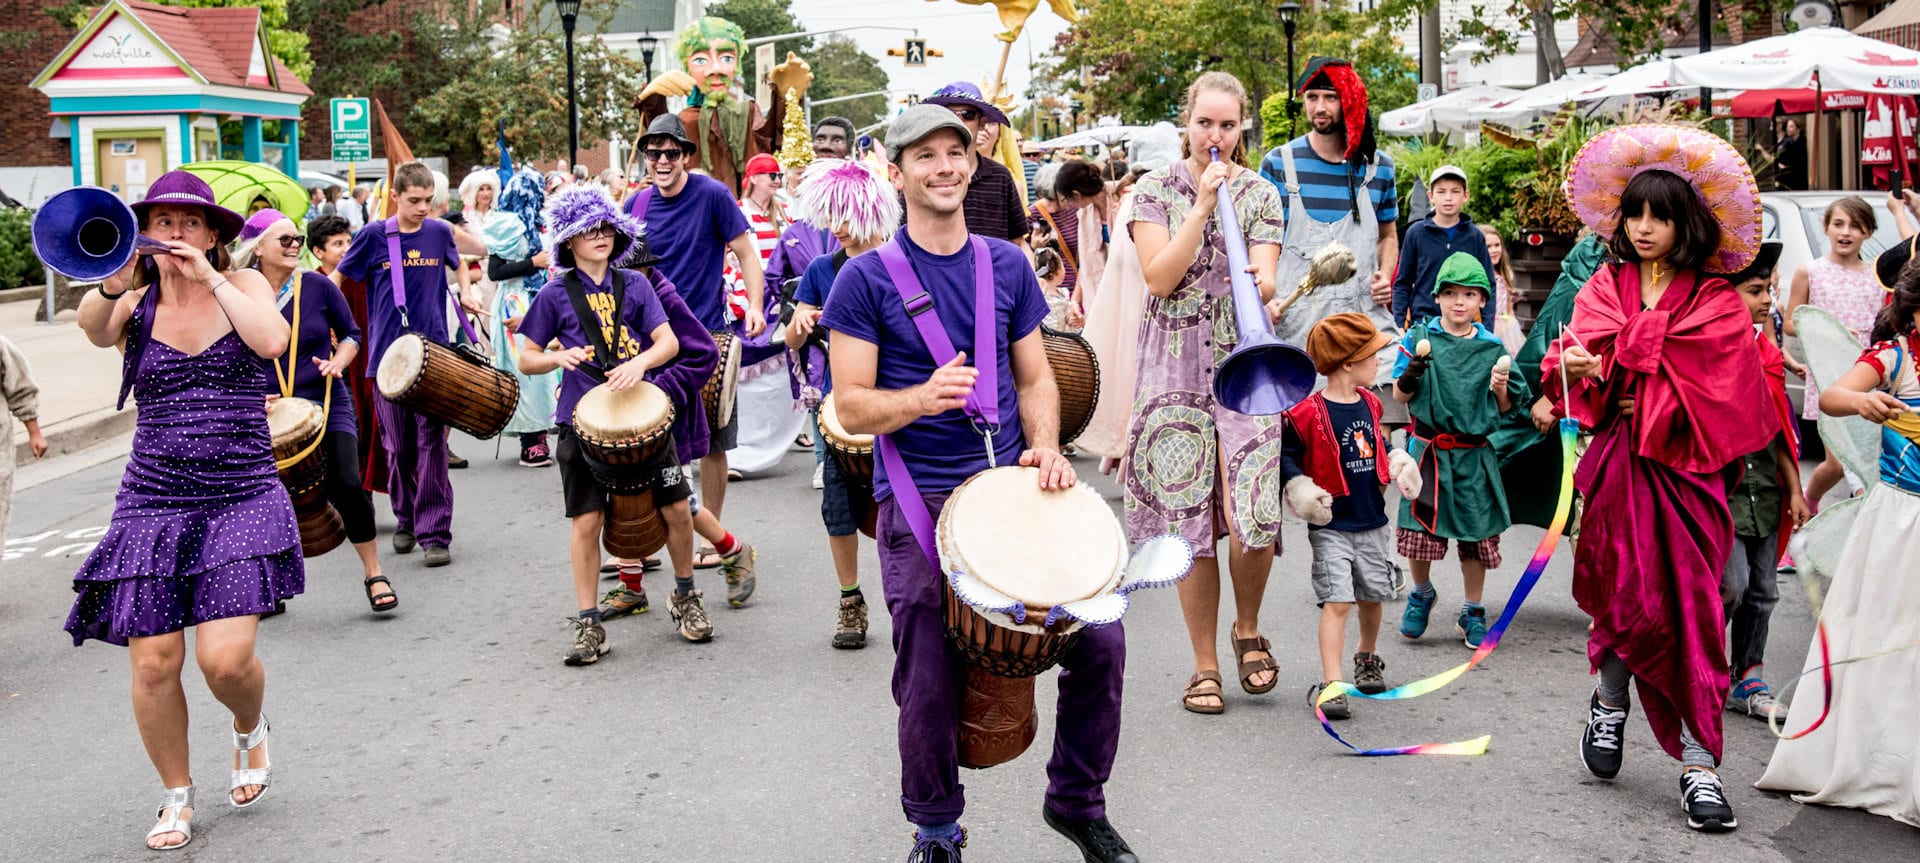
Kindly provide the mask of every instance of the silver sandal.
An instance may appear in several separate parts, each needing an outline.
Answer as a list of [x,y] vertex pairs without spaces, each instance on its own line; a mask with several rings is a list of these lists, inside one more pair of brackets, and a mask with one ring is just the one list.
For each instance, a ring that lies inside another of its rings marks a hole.
[[[236,808],[247,808],[262,799],[271,783],[271,765],[232,770],[232,777],[228,798]],[[252,764],[251,751],[267,742],[270,728],[267,718],[262,713],[255,728],[250,732],[243,734],[235,730],[233,734],[234,744],[242,764]],[[258,785],[262,790],[246,803],[233,802],[233,792],[250,785]]]
[[[182,817],[184,811],[194,807],[194,785],[166,788],[155,817],[168,816],[145,835],[149,841],[157,836],[169,833],[182,833],[186,838],[176,844],[156,847],[148,843],[148,850],[175,850],[186,846],[192,839],[191,821]],[[173,814],[166,816],[170,809]]]

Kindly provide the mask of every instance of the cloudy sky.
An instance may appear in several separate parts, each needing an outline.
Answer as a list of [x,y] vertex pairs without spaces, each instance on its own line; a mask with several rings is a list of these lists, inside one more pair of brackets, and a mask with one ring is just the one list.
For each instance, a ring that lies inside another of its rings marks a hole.
[[[1003,44],[993,36],[1002,30],[995,8],[989,5],[971,5],[949,0],[792,0],[791,10],[808,30],[873,24],[917,29],[929,48],[946,52],[944,57],[929,57],[926,68],[906,69],[901,58],[884,56],[887,48],[898,48],[913,35],[903,30],[859,29],[845,33],[870,54],[880,59],[898,93],[894,97],[903,99],[908,91],[926,95],[947,82],[963,79],[979,83],[994,73]],[[1005,75],[1010,93],[1023,94],[1029,79],[1029,54],[1038,59],[1051,48],[1054,38],[1069,26],[1043,3],[1030,19],[1020,40],[1014,44]]]

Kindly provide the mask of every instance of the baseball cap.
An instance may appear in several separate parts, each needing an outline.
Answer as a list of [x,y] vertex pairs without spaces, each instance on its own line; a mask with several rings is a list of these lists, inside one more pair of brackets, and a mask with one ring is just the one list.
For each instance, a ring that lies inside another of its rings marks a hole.
[[941,106],[923,102],[907,109],[893,121],[888,130],[885,141],[889,162],[897,161],[903,150],[942,130],[952,130],[959,134],[962,141],[970,144],[974,133],[950,110]]
[[1442,165],[1434,170],[1428,178],[1427,186],[1430,187],[1442,179],[1450,177],[1458,179],[1464,185],[1468,184],[1468,177],[1463,169],[1454,165]]

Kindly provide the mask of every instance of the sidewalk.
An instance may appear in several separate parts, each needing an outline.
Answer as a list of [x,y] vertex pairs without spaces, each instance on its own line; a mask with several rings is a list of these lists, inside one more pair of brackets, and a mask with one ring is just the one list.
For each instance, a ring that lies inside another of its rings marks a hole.
[[[77,327],[74,312],[62,312],[54,325],[37,324],[34,319],[37,307],[37,302],[0,302],[0,331],[13,341],[27,357],[40,391],[39,420],[49,443],[48,459],[79,450],[134,429],[135,411],[131,399],[125,411],[113,409],[120,383],[121,355],[117,350],[94,347]],[[35,461],[27,446],[25,428],[15,420],[10,425],[19,465],[23,467]]]

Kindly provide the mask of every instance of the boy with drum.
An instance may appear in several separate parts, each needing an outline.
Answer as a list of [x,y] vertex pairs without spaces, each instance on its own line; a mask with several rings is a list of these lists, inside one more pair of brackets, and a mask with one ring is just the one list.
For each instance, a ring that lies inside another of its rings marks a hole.
[[[1074,486],[1075,470],[1058,450],[1058,395],[1038,328],[1048,310],[1024,254],[1011,243],[969,235],[962,207],[974,165],[971,131],[948,109],[923,103],[894,119],[886,140],[890,179],[906,200],[906,227],[879,251],[850,260],[835,281],[819,324],[834,332],[830,348],[839,420],[850,433],[883,435],[875,479],[882,578],[896,653],[892,690],[899,708],[898,746],[902,764],[902,805],[917,830],[910,859],[939,863],[959,862],[966,836],[957,823],[965,804],[958,777],[962,670],[946,641],[942,577],[922,534],[929,533],[950,493],[971,476],[997,464],[1035,466],[1042,491]],[[1055,741],[1043,818],[1077,845],[1086,860],[1124,863],[1137,859],[1106,818],[1103,789],[1117,751],[1125,653],[1124,630],[1119,623],[1087,628],[1061,660]],[[940,333],[959,351],[943,362],[935,359],[922,333]],[[996,320],[975,332],[983,312]]]
[[[445,314],[446,270],[453,269],[459,284],[461,306],[468,312],[480,312],[481,305],[467,268],[463,267],[450,224],[430,217],[435,191],[434,173],[422,162],[409,162],[396,169],[391,193],[397,212],[393,219],[371,222],[359,232],[330,278],[339,286],[348,278],[366,285],[369,315],[367,376],[377,380],[379,364],[388,347],[410,330],[437,342],[448,329]],[[449,565],[453,507],[445,424],[421,412],[390,401],[376,393],[374,399],[381,438],[389,456],[388,492],[398,525],[392,540],[396,553],[409,554],[417,544],[423,548],[426,567]],[[389,232],[397,232],[403,277],[398,289],[391,280]]]
[[[573,423],[575,407],[585,393],[603,383],[614,392],[633,388],[676,355],[680,347],[652,285],[641,273],[613,267],[631,251],[639,226],[619,212],[609,193],[597,186],[570,186],[550,198],[547,214],[556,264],[568,272],[535,296],[519,327],[521,373],[536,376],[564,368],[557,403],[559,438],[557,453],[567,517],[571,519],[570,561],[579,612],[573,622],[574,640],[563,660],[570,666],[590,665],[610,651],[596,599],[600,540],[608,492],[591,472]],[[672,549],[691,541],[690,489],[673,448],[667,446],[653,462],[633,469],[652,478],[650,491],[667,525]],[[698,592],[689,589],[675,595],[675,619],[683,619],[682,605],[692,609],[682,621],[682,635],[695,642],[711,637]],[[594,318],[590,327],[583,320],[581,309]],[[683,561],[676,551],[676,570]]]

